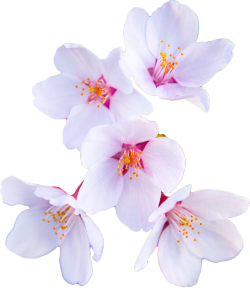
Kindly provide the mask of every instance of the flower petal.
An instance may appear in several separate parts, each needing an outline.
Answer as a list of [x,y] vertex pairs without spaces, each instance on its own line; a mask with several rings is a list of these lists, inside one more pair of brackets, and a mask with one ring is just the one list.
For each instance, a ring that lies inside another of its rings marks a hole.
[[126,67],[128,69],[127,70],[134,80],[139,87],[148,94],[151,95],[156,95],[156,87],[154,83],[153,79],[148,70],[149,68],[145,66],[145,65],[138,55],[131,50],[127,48],[125,53],[121,55],[121,60],[120,62],[122,67]]
[[34,195],[34,191],[36,190],[37,186],[38,185],[28,183],[21,180],[15,177],[11,176],[2,181],[1,185],[2,185],[1,193],[3,198],[3,202],[11,206],[15,205],[20,204],[31,207],[44,202],[44,200],[39,198]]
[[150,51],[147,44],[146,39],[146,27],[149,16],[145,10],[141,8],[134,8],[128,14],[124,29],[124,39],[127,49],[131,50],[139,56],[144,64],[146,68],[153,67],[155,62],[155,58]]
[[183,151],[177,142],[165,137],[157,138],[147,143],[145,147],[141,156],[144,165],[147,170],[154,174],[158,183],[159,188],[164,192],[170,192],[174,190],[182,179],[185,168],[185,157]]
[[6,246],[9,250],[22,257],[27,258],[37,258],[47,254],[54,250],[54,249],[60,245],[59,237],[55,235],[51,224],[43,221],[44,216],[44,212],[48,210],[50,204],[45,201],[45,204],[33,207],[29,209],[22,212],[18,217],[15,224],[13,229],[9,234],[6,240]]
[[182,206],[187,209],[195,215],[200,217],[203,219],[211,221],[217,220],[221,220],[223,219],[240,215],[248,209],[249,205],[249,201],[247,198],[239,196],[229,192],[216,190],[199,190],[201,191],[192,192],[188,198],[182,202]]
[[144,171],[139,171],[139,177],[130,180],[127,173],[124,177],[124,186],[118,202],[116,206],[116,211],[117,215],[121,222],[128,226],[131,230],[136,231],[143,229],[144,231],[148,231],[152,228],[153,224],[148,222],[148,218],[151,213],[156,210],[159,204],[161,193],[160,189],[156,187],[152,181],[152,178],[147,175]]
[[169,282],[175,285],[182,287],[190,287],[196,284],[198,280],[201,270],[201,259],[198,258],[191,253],[183,242],[177,243],[176,237],[177,235],[171,227],[171,226],[166,227],[161,236],[159,241],[158,252],[159,265],[164,275]]
[[135,264],[135,270],[138,271],[146,267],[149,257],[151,256],[158,245],[159,239],[162,232],[164,226],[167,220],[166,216],[163,216],[157,221],[148,237],[147,238],[143,247]]
[[178,83],[184,86],[191,87],[198,87],[203,85],[207,82],[219,71],[225,68],[231,60],[233,56],[232,52],[234,48],[234,44],[230,41],[226,39],[218,39],[213,41],[207,42],[202,42],[196,43],[187,48],[184,52],[184,56],[180,60],[177,68],[173,75],[173,76]]
[[85,168],[89,168],[92,164],[98,161],[103,158],[108,158],[113,156],[121,151],[124,139],[124,135],[122,131],[113,125],[102,125],[104,126],[99,126],[92,129],[89,132],[81,146],[81,157],[82,163]]
[[205,112],[209,111],[209,97],[207,92],[204,88],[200,87],[194,87],[194,88],[182,86],[176,83],[168,83],[166,84],[158,87],[157,89],[157,93],[160,98],[164,99],[171,100],[171,101],[184,99],[192,103],[200,108]]
[[90,245],[94,252],[94,254],[92,258],[97,262],[100,260],[102,255],[103,251],[104,242],[102,234],[99,229],[93,221],[86,215],[81,215],[82,218],[85,224],[86,229],[90,243]]
[[79,206],[83,211],[91,214],[95,214],[99,211],[106,210],[116,205],[119,199],[123,186],[123,176],[119,177],[117,169],[118,165],[118,161],[116,159],[108,158],[104,158],[92,165],[88,171],[86,177],[82,186],[79,191],[77,202]]
[[91,104],[83,104],[73,107],[68,118],[66,125],[64,129],[64,136],[63,138],[65,146],[69,149],[73,149],[77,147],[79,151],[81,146],[81,145],[86,136],[91,128],[97,126],[106,124],[110,124],[114,122],[114,118],[108,109],[104,106],[97,108],[96,103]]
[[[146,33],[147,41],[149,47],[154,56],[158,59],[160,46],[162,40],[164,41],[161,46],[161,51],[171,53],[175,55],[178,50],[178,47],[185,48],[196,41],[198,36],[198,20],[197,16],[194,11],[189,8],[188,6],[180,4],[178,1],[169,1],[154,12],[148,21]],[[170,45],[170,48],[167,46]]]
[[[227,219],[216,221],[206,221],[202,220],[202,227],[200,224],[200,218],[198,218],[198,221],[194,221],[192,225],[195,230],[193,231],[189,230],[189,238],[184,240],[184,242],[190,251],[196,256],[202,259],[206,259],[213,262],[217,262],[226,261],[232,259],[238,255],[243,248],[243,242],[241,237],[236,227]],[[196,234],[199,230],[200,234]],[[193,240],[196,239],[196,241]]]
[[89,78],[94,81],[98,80],[101,76],[100,64],[101,62],[98,57],[89,50],[81,45],[75,44],[65,44],[58,48],[54,58],[55,65],[59,71],[71,74],[77,77],[78,79],[85,80]]
[[122,93],[118,91],[113,95],[110,104],[110,110],[118,121],[122,119],[125,119],[131,116],[132,117],[140,117],[141,115],[148,114],[152,113],[153,109],[153,107],[151,103],[143,96],[137,91],[134,89],[132,93],[127,95]]
[[111,51],[107,58],[101,61],[101,70],[105,80],[107,82],[108,86],[112,87],[124,93],[124,94],[128,94],[132,93],[133,89],[132,83],[130,79],[126,77],[119,65],[119,63],[121,56],[121,52],[122,52],[121,48],[116,48]]
[[149,220],[149,221],[154,222],[158,220],[163,214],[165,214],[175,207],[176,203],[184,200],[188,197],[189,197],[191,189],[191,185],[187,185],[189,186],[186,186],[177,191],[173,194],[159,206],[159,208],[150,215]]
[[50,77],[44,81],[36,84],[32,90],[32,94],[37,98],[33,101],[36,108],[44,113],[49,116],[56,119],[62,119],[67,118],[70,112],[71,108],[79,104],[85,103],[87,96],[81,96],[79,90],[74,86],[81,84],[81,80],[77,77],[66,73],[62,73],[55,76]]
[[126,121],[121,123],[117,125],[124,133],[125,136],[124,143],[128,144],[135,145],[139,143],[151,140],[155,138],[158,134],[158,125],[156,122],[145,120],[147,119],[141,118],[132,120],[132,118],[128,121]]
[[65,280],[70,284],[78,284],[81,286],[85,285],[90,279],[92,275],[92,264],[90,256],[90,246],[86,229],[83,222],[80,217],[77,217],[70,231],[64,239],[60,251],[60,262],[62,274]]
[[73,196],[66,194],[63,190],[53,187],[47,187],[43,186],[41,187],[37,187],[34,194],[38,197],[42,198],[49,201],[50,204],[56,206],[63,206],[67,204],[74,208],[76,208],[76,200]]

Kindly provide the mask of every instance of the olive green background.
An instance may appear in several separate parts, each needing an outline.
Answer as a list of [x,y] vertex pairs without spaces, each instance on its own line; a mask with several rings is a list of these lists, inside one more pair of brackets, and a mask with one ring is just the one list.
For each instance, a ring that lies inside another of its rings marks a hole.
[[[235,64],[234,59],[224,71],[217,74],[205,87],[209,93],[211,109],[207,114],[186,100],[176,102],[161,100],[156,97],[147,96],[154,106],[154,113],[147,119],[157,121],[161,132],[178,141],[186,156],[186,170],[183,179],[177,189],[191,183],[194,190],[210,188],[230,191],[249,198],[250,182],[249,178],[250,148],[235,147]],[[58,73],[54,66],[53,59],[56,49],[64,43],[81,43],[101,58],[105,58],[112,49],[119,46],[124,48],[123,27],[129,8],[32,8],[32,85]],[[134,264],[148,233],[134,233],[118,221],[114,208],[105,212],[101,212],[92,217],[94,221],[103,233],[105,244],[102,258],[98,264],[93,261],[94,274],[87,286],[135,286],[174,287],[165,280],[158,265],[156,250],[150,259],[147,268],[136,274],[134,270]],[[64,147],[1,147],[0,152],[0,181],[10,175],[15,175],[27,181],[41,184],[59,186],[72,194],[77,186],[84,177],[86,171],[81,165],[79,151],[69,151]],[[9,207],[1,202],[0,207],[0,284],[67,284],[62,278],[59,265],[59,249],[44,257],[35,260],[23,259],[8,251],[4,244],[6,236],[11,229],[17,215],[25,207],[19,206]],[[250,287],[249,269],[250,253],[250,229],[249,225],[250,211],[233,219],[244,240],[244,249],[236,259],[218,264],[203,261],[201,274],[197,287]],[[222,37],[235,41],[235,15],[234,0],[182,0],[197,13],[200,23],[199,41],[208,41]],[[32,125],[65,125],[65,120],[52,120],[32,106]],[[166,1],[152,0],[152,8],[145,8],[150,14]],[[20,94],[20,98],[26,98]]]

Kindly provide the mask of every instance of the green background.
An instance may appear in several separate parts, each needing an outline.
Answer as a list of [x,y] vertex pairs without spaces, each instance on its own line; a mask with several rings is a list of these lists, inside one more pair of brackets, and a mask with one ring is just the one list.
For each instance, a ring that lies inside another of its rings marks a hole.
[[[230,191],[249,198],[250,181],[249,176],[250,148],[235,147],[235,64],[234,59],[227,68],[214,77],[205,87],[209,93],[211,109],[207,114],[186,100],[175,102],[161,100],[156,97],[147,96],[154,106],[154,112],[148,119],[157,121],[161,132],[180,143],[186,156],[186,170],[183,179],[177,189],[191,183],[194,190],[210,188]],[[32,85],[58,73],[54,66],[53,59],[56,49],[64,43],[81,43],[101,58],[105,58],[112,49],[119,46],[124,48],[123,27],[129,8],[32,8]],[[98,264],[93,261],[94,274],[87,286],[135,286],[174,287],[165,280],[158,265],[156,250],[150,259],[147,268],[136,274],[134,270],[134,264],[148,233],[134,233],[118,221],[113,208],[105,212],[100,212],[92,218],[102,232],[105,240],[103,256]],[[69,151],[64,147],[1,147],[0,152],[0,181],[10,175],[15,175],[27,181],[40,184],[59,186],[72,194],[77,186],[84,177],[86,171],[81,165],[79,151]],[[59,249],[44,257],[36,260],[23,259],[8,251],[4,244],[6,235],[11,229],[17,215],[25,207],[19,206],[9,207],[1,202],[0,207],[0,284],[67,284],[62,278],[59,265]],[[243,215],[232,219],[244,239],[244,249],[236,259],[218,264],[203,261],[201,274],[197,287],[250,287],[249,271],[250,251],[250,229],[249,225],[250,211]],[[219,38],[227,38],[235,42],[235,15],[234,0],[186,0],[182,2],[190,6],[198,15],[200,22],[200,32],[198,41],[208,41]],[[32,125],[65,125],[65,120],[52,120],[32,106]],[[152,8],[145,8],[150,14],[166,1],[152,0]]]

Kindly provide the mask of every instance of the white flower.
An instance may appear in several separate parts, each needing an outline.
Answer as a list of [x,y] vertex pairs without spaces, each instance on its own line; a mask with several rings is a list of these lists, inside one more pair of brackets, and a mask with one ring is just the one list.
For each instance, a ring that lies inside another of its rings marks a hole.
[[77,197],[80,185],[73,196],[67,194],[59,188],[53,187],[40,186],[24,182],[14,177],[9,177],[2,182],[2,188],[1,193],[3,198],[3,202],[11,206],[20,204],[31,207],[23,211],[18,217],[14,227],[6,239],[6,247],[11,251],[25,258],[37,258],[45,255],[53,251],[56,247],[60,247],[60,262],[62,274],[64,278],[68,283],[73,284],[85,285],[92,276],[92,264],[90,254],[90,246],[95,252],[93,259],[99,261],[101,257],[103,249],[103,238],[101,233],[97,227],[89,217],[81,210],[77,208]]
[[125,224],[134,231],[139,231],[142,227],[146,232],[152,227],[152,223],[148,223],[148,216],[158,207],[162,189],[167,192],[173,191],[182,178],[185,168],[185,157],[181,148],[177,142],[166,137],[156,138],[158,134],[158,127],[157,123],[147,121],[143,119],[129,121],[114,125],[108,125],[97,127],[91,130],[82,145],[81,152],[82,163],[84,167],[89,168],[83,185],[80,190],[78,202],[84,211],[93,214],[99,211],[108,209],[115,206],[118,218]]
[[185,99],[198,106],[205,112],[209,110],[209,98],[206,90],[201,87],[206,83],[219,71],[225,68],[233,56],[232,51],[235,45],[230,41],[226,39],[219,39],[208,42],[197,42],[198,32],[198,19],[196,14],[188,6],[180,4],[178,1],[169,1],[156,10],[150,17],[145,10],[138,8],[133,9],[128,15],[124,31],[124,37],[126,45],[126,52],[123,56],[121,63],[124,68],[126,67],[128,72],[133,78],[140,88],[150,95],[158,95],[161,99],[174,100]]
[[58,75],[53,76],[42,82],[37,84],[33,88],[33,94],[36,98],[34,101],[35,106],[44,113],[53,118],[60,119],[68,119],[64,131],[64,143],[68,149],[79,148],[82,142],[90,129],[96,126],[106,124],[110,124],[123,118],[131,117],[138,117],[144,114],[150,114],[153,109],[151,103],[134,89],[129,78],[125,76],[118,63],[120,59],[121,49],[117,48],[111,51],[107,59],[101,60],[93,53],[81,45],[69,44],[65,44],[58,49],[54,59],[56,68],[62,73]]
[[226,261],[232,259],[239,254],[243,247],[242,239],[237,229],[227,218],[237,216],[245,212],[249,205],[249,200],[243,197],[238,196],[228,192],[213,190],[202,190],[191,193],[191,186],[189,185],[181,189],[169,197],[162,195],[161,204],[157,210],[149,216],[149,220],[156,222],[154,227],[147,239],[143,247],[135,265],[136,272],[147,266],[147,261],[158,245],[158,253],[159,265],[164,275],[169,282],[178,286],[192,286],[197,283],[201,270],[202,258],[214,262]]

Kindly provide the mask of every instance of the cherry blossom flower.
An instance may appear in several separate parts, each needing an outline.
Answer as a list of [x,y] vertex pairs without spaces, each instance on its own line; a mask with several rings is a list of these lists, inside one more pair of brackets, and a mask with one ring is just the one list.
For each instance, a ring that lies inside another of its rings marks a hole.
[[214,262],[226,261],[232,259],[237,256],[243,247],[242,239],[237,229],[227,218],[237,216],[245,212],[249,205],[249,200],[243,197],[238,196],[228,192],[213,190],[202,190],[191,193],[191,186],[189,185],[181,189],[169,197],[162,195],[161,202],[159,208],[150,215],[149,220],[156,222],[154,227],[147,239],[143,247],[135,265],[136,272],[146,267],[148,259],[158,245],[158,258],[160,267],[167,280],[171,283],[180,286],[192,286],[196,284],[201,271],[201,266],[202,258]]
[[160,188],[167,192],[173,191],[182,178],[185,167],[185,158],[182,150],[178,143],[166,137],[156,138],[158,131],[158,125],[154,122],[150,122],[142,119],[132,120],[114,125],[106,125],[94,128],[90,131],[82,145],[81,152],[81,157],[83,166],[89,169],[86,175],[85,181],[79,192],[79,206],[85,211],[91,214],[116,206],[117,215],[121,222],[128,226],[131,230],[138,231],[142,228],[145,232],[149,230],[153,224],[148,222],[149,215],[158,207],[161,194]]
[[89,217],[81,210],[77,208],[77,198],[80,185],[73,196],[67,194],[59,188],[55,187],[48,187],[31,184],[22,181],[14,177],[9,177],[2,182],[2,188],[1,193],[3,198],[3,202],[11,206],[21,204],[30,207],[19,215],[13,229],[9,234],[6,241],[6,245],[9,250],[25,258],[37,258],[45,255],[53,251],[56,247],[60,247],[60,262],[62,274],[64,278],[68,283],[73,284],[85,285],[92,276],[92,266],[90,252],[90,246],[95,252],[93,259],[98,262],[101,258],[103,247],[103,238],[101,233],[97,227]]
[[127,67],[127,70],[141,89],[150,95],[158,95],[161,99],[174,100],[185,99],[198,106],[205,112],[209,110],[209,98],[206,90],[201,87],[206,83],[219,71],[225,68],[232,58],[233,54],[234,44],[230,41],[226,39],[219,39],[208,42],[196,42],[198,37],[198,20],[197,16],[188,6],[180,4],[178,1],[170,0],[161,7],[156,10],[150,17],[146,11],[140,8],[133,9],[128,15],[124,31],[124,35],[126,46],[126,52],[123,56],[121,62],[123,67]]
[[58,49],[54,59],[56,68],[62,73],[58,75],[53,76],[42,82],[37,84],[33,88],[33,94],[36,98],[34,101],[35,106],[44,113],[53,118],[60,119],[68,119],[64,131],[64,143],[68,149],[80,148],[81,143],[90,129],[97,125],[110,124],[122,118],[126,118],[130,116],[138,117],[144,114],[150,114],[153,109],[151,103],[132,87],[131,80],[125,76],[118,63],[120,59],[121,49],[117,48],[112,51],[106,59],[101,60],[93,53],[81,45],[69,44],[65,44]]

